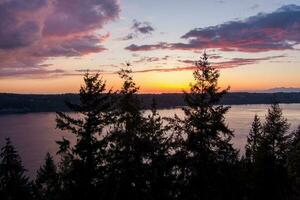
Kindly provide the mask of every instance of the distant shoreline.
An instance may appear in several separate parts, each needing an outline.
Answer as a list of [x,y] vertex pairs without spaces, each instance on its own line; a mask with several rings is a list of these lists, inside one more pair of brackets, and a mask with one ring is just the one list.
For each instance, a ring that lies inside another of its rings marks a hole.
[[[75,103],[79,102],[79,98],[78,94],[22,94],[4,93],[0,93],[0,114],[34,113],[39,112],[46,112],[69,111],[65,105],[65,100],[70,101]],[[225,105],[236,105],[269,104],[275,101],[288,104],[293,103],[300,103],[300,92],[294,92],[286,93],[288,92],[272,93],[257,93],[237,92],[233,92],[225,95],[221,103]],[[143,109],[149,109],[154,98],[156,100],[158,109],[168,109],[185,106],[184,97],[183,93],[164,93],[162,94],[138,94],[137,96],[141,99]]]

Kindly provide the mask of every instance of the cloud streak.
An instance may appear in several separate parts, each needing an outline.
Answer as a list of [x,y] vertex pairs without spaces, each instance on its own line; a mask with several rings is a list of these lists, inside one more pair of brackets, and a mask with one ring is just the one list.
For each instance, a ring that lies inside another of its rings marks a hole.
[[146,57],[141,57],[140,59],[132,61],[134,62],[132,63],[149,63],[161,61],[165,61],[169,59],[170,57],[171,56],[157,57],[148,57],[144,56]]
[[61,76],[66,73],[64,70],[58,69],[50,70],[42,68],[6,68],[0,70],[0,77],[23,77],[38,78],[42,78],[40,77],[46,78],[55,76]]
[[[214,68],[221,69],[231,68],[254,64],[259,62],[262,61],[266,61],[278,58],[282,58],[286,56],[283,55],[279,55],[281,56],[274,56],[258,58],[234,58],[230,60],[212,63],[211,64]],[[179,60],[177,61],[186,64],[187,66],[178,67],[166,68],[154,68],[142,70],[135,70],[134,73],[138,73],[157,72],[166,72],[185,71],[192,71],[198,68],[195,64],[196,60]]]

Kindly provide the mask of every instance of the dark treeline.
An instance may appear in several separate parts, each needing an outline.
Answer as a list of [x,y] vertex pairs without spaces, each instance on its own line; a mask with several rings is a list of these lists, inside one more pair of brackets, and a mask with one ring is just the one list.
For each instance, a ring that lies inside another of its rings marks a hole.
[[45,157],[45,162],[37,172],[35,179],[31,180],[27,177],[20,157],[9,139],[1,149],[0,156],[0,199],[9,200],[29,199],[40,200],[106,199],[119,200],[129,199],[136,200],[144,199],[149,200],[155,199],[202,200],[269,200],[300,199],[300,129],[290,132],[289,124],[282,114],[279,104],[275,102],[271,105],[263,122],[255,115],[245,149],[245,155],[239,155],[239,151],[234,148],[231,140],[235,135],[225,122],[224,116],[231,107],[219,104],[229,89],[221,90],[218,86],[219,71],[209,65],[207,56],[205,53],[197,63],[198,69],[194,71],[195,83],[191,85],[191,90],[183,96],[187,106],[183,108],[185,115],[184,119],[177,117],[162,119],[157,112],[157,102],[152,101],[150,114],[145,116],[141,102],[136,94],[140,88],[133,81],[130,70],[124,69],[119,74],[123,81],[123,87],[118,91],[107,91],[103,79],[98,75],[85,74],[84,79],[85,84],[80,88],[79,103],[67,102],[69,109],[79,114],[76,119],[63,112],[58,112],[56,120],[58,128],[76,136],[76,141],[73,145],[66,137],[58,141],[60,161],[56,165],[49,152]]
[[[44,95],[32,94],[20,94],[0,93],[0,114],[22,113],[37,112],[55,112],[59,111],[62,112],[71,111],[71,109],[65,105],[65,101],[70,101],[76,103],[80,103],[80,96],[77,94],[48,94]],[[232,92],[225,94],[219,103],[225,105],[257,104],[270,104],[273,102],[275,97],[278,102],[285,103],[300,103],[300,92],[296,92],[266,93],[258,93],[236,92]],[[145,109],[151,109],[152,100],[155,99],[157,102],[157,108],[160,109],[187,106],[185,99],[185,95],[181,93],[164,93],[162,94],[136,94],[140,100],[141,107]]]

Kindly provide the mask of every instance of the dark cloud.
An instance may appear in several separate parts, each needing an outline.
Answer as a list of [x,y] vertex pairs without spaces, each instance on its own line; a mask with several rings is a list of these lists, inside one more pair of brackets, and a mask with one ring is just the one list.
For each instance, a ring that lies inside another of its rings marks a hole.
[[[141,57],[137,60],[131,61],[134,63],[151,63],[156,62],[169,60],[168,59],[171,57],[167,55],[168,56],[158,57],[154,57],[156,56],[150,57],[147,56]],[[133,57],[135,57],[134,55]]]
[[50,57],[69,56],[81,56],[86,54],[100,52],[105,50],[101,43],[110,35],[100,35],[96,33],[96,29],[101,29],[103,25],[117,18],[120,10],[117,0],[32,0],[28,1],[20,0],[0,0],[0,70],[11,68],[18,68],[21,73],[23,68],[27,68],[29,72],[36,73],[40,71],[32,71],[33,68],[41,68],[40,64]]
[[132,29],[136,32],[144,34],[149,34],[153,32],[154,30],[154,29],[149,22],[140,22],[136,20],[134,20],[133,23]]
[[169,55],[165,56],[161,59],[164,60],[169,60],[167,59],[171,58],[171,56],[167,56]]
[[229,50],[234,50],[246,52],[260,52],[274,50],[278,50],[293,49],[293,46],[300,43],[300,37],[299,33],[300,29],[300,6],[292,5],[288,6],[285,6],[270,14],[258,14],[257,16],[251,17],[243,21],[230,22],[217,26],[195,29],[185,34],[182,38],[191,40],[189,42],[192,49],[195,45],[200,48],[218,48],[224,51]]
[[133,63],[144,63],[147,62],[145,63],[153,62],[157,62],[162,60],[165,58],[153,57],[142,57],[138,60],[133,61]]
[[132,33],[131,33],[126,36],[120,39],[123,40],[130,40],[136,38],[136,34]]
[[187,64],[195,64],[195,60],[176,60],[179,62]]
[[130,40],[138,37],[139,35],[144,34],[153,34],[151,33],[155,30],[149,22],[140,22],[136,20],[133,20],[133,24],[131,28],[131,29],[133,32],[128,34],[128,35],[120,39],[123,40]]
[[161,43],[150,45],[138,45],[132,44],[124,48],[127,50],[134,51],[148,51],[160,49],[173,49],[173,45],[175,45],[175,43],[172,44],[172,43],[161,42]]
[[188,50],[211,49],[209,48],[218,49],[224,51],[256,52],[262,52],[274,50],[282,50],[293,49],[293,45],[300,44],[300,6],[294,5],[288,5],[280,8],[273,13],[265,14],[259,14],[242,21],[233,21],[218,25],[204,28],[197,28],[190,31],[180,38],[188,40],[188,43],[168,43],[164,42],[150,45],[137,45],[133,44],[125,48],[131,51],[146,51],[159,49],[182,50]]

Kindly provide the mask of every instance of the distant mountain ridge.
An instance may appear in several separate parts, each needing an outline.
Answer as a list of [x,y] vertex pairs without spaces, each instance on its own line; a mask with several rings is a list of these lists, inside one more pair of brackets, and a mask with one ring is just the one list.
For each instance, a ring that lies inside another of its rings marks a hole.
[[[54,94],[50,95],[32,94],[18,94],[0,93],[0,114],[22,113],[37,112],[48,112],[65,111],[69,111],[65,104],[65,100],[70,101],[75,103],[79,103],[79,98],[78,94]],[[221,103],[228,105],[255,104],[269,104],[275,101],[282,103],[300,103],[300,92],[263,93],[232,92],[225,95]],[[157,100],[157,107],[161,109],[178,107],[185,106],[184,95],[182,94],[177,94],[168,93],[164,94],[139,94],[138,96],[141,100],[143,108],[149,109],[153,99]]]
[[293,92],[300,92],[300,88],[288,87],[279,87],[275,88],[271,88],[266,90],[258,91],[261,93],[277,93],[284,92],[288,93]]

